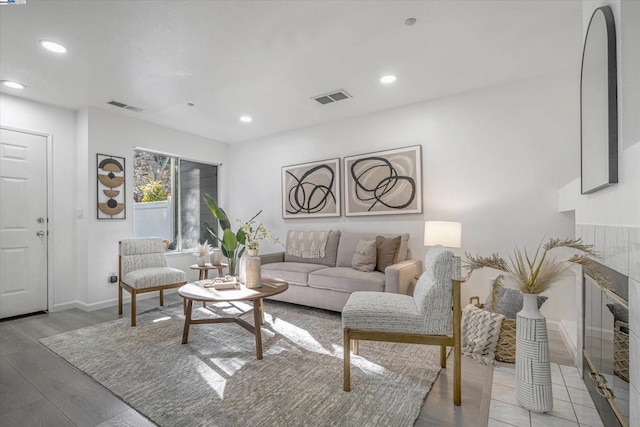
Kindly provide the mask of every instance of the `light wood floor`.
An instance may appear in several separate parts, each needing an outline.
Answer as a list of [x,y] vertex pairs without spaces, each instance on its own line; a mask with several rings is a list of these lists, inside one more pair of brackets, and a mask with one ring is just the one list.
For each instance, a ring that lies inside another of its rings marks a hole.
[[[115,307],[92,312],[86,312],[76,309],[0,322],[0,427],[17,426],[83,426],[153,426],[151,422],[124,403],[105,388],[39,344],[38,339],[119,318]],[[477,426],[482,427],[487,426],[493,369],[472,360],[463,358],[462,406],[457,407],[452,404],[452,369],[443,370],[428,395],[415,426]],[[550,331],[551,358],[553,362],[572,365],[572,361],[559,334]],[[138,313],[157,306],[157,298],[138,301]],[[177,294],[165,295],[165,304],[179,301]],[[125,305],[124,316],[128,315],[129,306]],[[454,366],[451,357],[447,365]]]

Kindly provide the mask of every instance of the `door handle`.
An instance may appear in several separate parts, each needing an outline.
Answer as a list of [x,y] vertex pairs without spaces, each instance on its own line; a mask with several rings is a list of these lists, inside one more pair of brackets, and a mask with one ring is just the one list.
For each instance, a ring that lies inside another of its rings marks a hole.
[[43,231],[40,231],[36,232],[36,235],[39,237],[43,237],[45,236],[45,232]]

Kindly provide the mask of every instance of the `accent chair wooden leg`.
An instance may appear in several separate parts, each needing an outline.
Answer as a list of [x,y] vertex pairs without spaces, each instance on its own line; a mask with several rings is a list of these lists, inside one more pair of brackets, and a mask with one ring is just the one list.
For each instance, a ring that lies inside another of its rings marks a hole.
[[350,391],[350,343],[349,331],[346,327],[344,330],[344,346],[343,350],[344,368],[344,383],[343,388],[346,393]]
[[440,361],[440,363],[442,368],[446,368],[446,346],[441,346]]
[[134,288],[131,293],[131,326],[134,327],[136,326],[136,291]]
[[160,306],[164,306],[163,290],[161,290],[163,289],[159,290],[159,298]]
[[457,342],[453,349],[454,353],[454,403],[457,407],[461,405],[461,349],[460,344],[461,343]]
[[359,355],[359,341],[356,339],[354,339],[353,342],[353,354],[355,355]]
[[118,288],[118,314],[121,315],[122,315],[123,311],[123,292],[122,287],[119,283]]

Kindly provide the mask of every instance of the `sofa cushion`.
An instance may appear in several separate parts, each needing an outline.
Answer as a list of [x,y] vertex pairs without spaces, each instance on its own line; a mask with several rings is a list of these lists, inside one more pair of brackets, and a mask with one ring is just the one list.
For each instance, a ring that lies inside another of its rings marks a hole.
[[[285,262],[289,262],[306,263],[323,265],[333,267],[336,265],[336,259],[341,232],[338,230],[329,230],[327,241],[325,248],[325,256],[320,258],[304,258],[288,254],[288,250],[285,250]],[[289,248],[293,234],[298,230],[290,230],[287,234],[287,248]]]
[[353,254],[357,244],[361,240],[375,240],[377,236],[390,237],[392,238],[400,235],[401,239],[401,242],[396,262],[400,262],[407,259],[408,251],[408,243],[409,235],[408,233],[396,234],[384,234],[372,232],[342,232],[337,250],[337,258],[335,266],[340,267],[351,267]]
[[393,238],[389,238],[381,236],[377,236],[376,241],[377,259],[375,268],[377,271],[384,272],[387,267],[394,264],[397,260],[397,256],[402,237],[398,236]]
[[323,265],[306,263],[290,262],[279,262],[275,263],[263,264],[261,267],[261,275],[264,277],[271,277],[281,279],[295,285],[307,285],[309,273],[322,269],[327,269],[327,267]]
[[385,277],[384,273],[375,271],[369,272],[363,272],[355,270],[350,267],[342,267],[326,268],[312,272],[308,275],[308,285],[311,287],[329,289],[346,292],[363,291],[384,291]]
[[371,240],[360,240],[354,252],[352,260],[352,267],[358,271],[369,272],[373,271],[376,267],[377,257],[376,241]]

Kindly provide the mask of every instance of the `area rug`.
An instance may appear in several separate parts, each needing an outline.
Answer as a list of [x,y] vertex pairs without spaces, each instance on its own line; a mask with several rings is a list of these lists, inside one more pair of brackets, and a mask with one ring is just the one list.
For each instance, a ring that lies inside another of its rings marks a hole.
[[[352,356],[351,392],[343,392],[342,329],[340,314],[283,303],[267,301],[263,337],[264,359],[256,360],[254,336],[238,325],[231,323],[191,325],[188,344],[182,346],[183,318],[181,303],[138,315],[137,327],[130,327],[128,317],[42,339],[41,343],[104,386],[132,407],[160,426],[330,426],[411,426],[418,416],[423,402],[439,372],[439,348],[434,346],[370,342],[360,342],[360,356]],[[237,307],[220,303],[214,308],[217,314],[212,314],[203,308],[194,309],[194,317],[237,313]],[[253,324],[253,314],[242,317]]]

